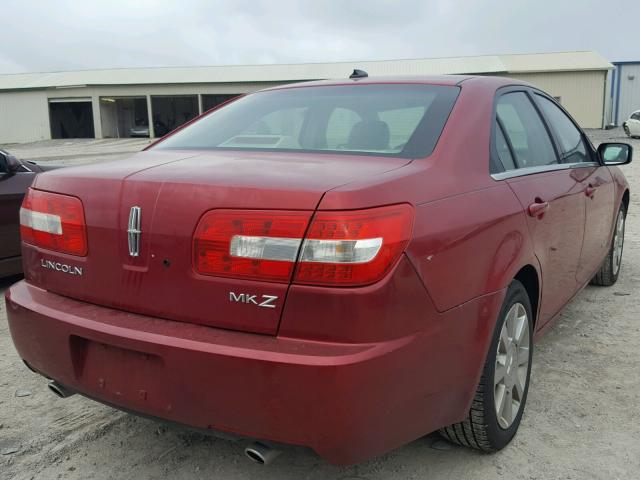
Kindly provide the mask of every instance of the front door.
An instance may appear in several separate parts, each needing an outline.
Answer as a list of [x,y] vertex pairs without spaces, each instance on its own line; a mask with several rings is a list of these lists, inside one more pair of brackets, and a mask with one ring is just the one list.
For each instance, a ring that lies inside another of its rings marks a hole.
[[560,162],[572,168],[571,174],[575,181],[579,182],[585,204],[585,230],[580,259],[576,278],[580,287],[588,282],[600,266],[608,250],[615,216],[618,212],[614,205],[615,189],[612,177],[607,167],[601,166],[597,160],[597,154],[586,137],[568,115],[552,100],[540,94],[534,94],[534,98],[547,122],[555,139],[560,156]]

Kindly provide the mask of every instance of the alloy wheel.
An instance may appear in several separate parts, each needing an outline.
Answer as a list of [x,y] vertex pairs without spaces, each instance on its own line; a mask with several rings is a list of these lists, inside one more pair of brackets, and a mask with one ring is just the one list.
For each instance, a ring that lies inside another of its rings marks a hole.
[[500,333],[497,350],[494,374],[494,396],[496,415],[501,428],[506,429],[510,427],[521,409],[526,389],[526,384],[528,380],[528,373],[531,344],[529,330],[529,319],[524,305],[516,302],[508,311]]
[[624,212],[620,209],[617,220],[616,225],[616,229],[614,234],[613,245],[613,274],[615,275],[618,273],[621,263],[624,240],[625,223],[625,219]]

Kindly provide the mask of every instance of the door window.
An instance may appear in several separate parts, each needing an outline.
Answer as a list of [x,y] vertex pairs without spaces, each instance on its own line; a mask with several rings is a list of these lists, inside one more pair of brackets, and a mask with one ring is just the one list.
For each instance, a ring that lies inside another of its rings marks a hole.
[[505,171],[512,170],[516,168],[516,166],[509,146],[504,135],[502,128],[497,121],[495,126],[496,136],[496,148],[498,155],[498,157]]
[[557,158],[553,145],[546,129],[538,113],[525,92],[513,92],[502,95],[499,99],[497,106],[497,117],[504,130],[504,135],[512,147],[516,168],[524,168],[557,164]]
[[326,130],[326,144],[328,149],[338,149],[345,148],[348,142],[350,134],[354,126],[362,120],[361,116],[353,110],[345,108],[339,107],[334,109],[329,118]]
[[591,160],[589,153],[581,133],[568,116],[556,105],[548,99],[540,95],[535,94],[543,113],[546,117],[557,137],[561,152],[561,163],[571,163],[590,162]]

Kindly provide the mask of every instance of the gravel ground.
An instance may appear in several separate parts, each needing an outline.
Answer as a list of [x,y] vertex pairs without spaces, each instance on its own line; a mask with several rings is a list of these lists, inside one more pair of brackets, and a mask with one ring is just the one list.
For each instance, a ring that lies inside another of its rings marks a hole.
[[[261,467],[246,460],[242,454],[243,442],[212,437],[125,414],[78,396],[62,401],[47,391],[45,380],[27,370],[14,351],[8,331],[4,302],[0,304],[0,477],[22,479],[180,478],[185,479],[390,479],[394,478],[511,479],[634,479],[640,470],[640,355],[640,296],[640,203],[636,192],[640,181],[640,152],[632,165],[623,168],[634,190],[628,220],[624,260],[618,284],[609,288],[587,287],[564,311],[554,326],[536,345],[530,393],[521,429],[511,445],[501,452],[487,455],[450,445],[433,433],[386,455],[357,466],[342,468],[330,466],[308,449],[288,446],[271,466]],[[106,141],[94,140],[83,142],[47,142],[7,148],[23,157],[75,163],[114,158],[146,146],[146,140]],[[628,141],[619,130],[589,132],[596,141]],[[636,152],[640,151],[640,141],[633,140]],[[2,292],[11,282],[5,280],[0,286]]]

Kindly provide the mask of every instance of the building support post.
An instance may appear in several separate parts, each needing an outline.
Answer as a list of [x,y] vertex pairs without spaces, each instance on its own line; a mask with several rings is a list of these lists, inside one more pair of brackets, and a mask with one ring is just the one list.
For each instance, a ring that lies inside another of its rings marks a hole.
[[101,111],[100,108],[100,98],[96,95],[92,95],[91,100],[92,98],[92,110],[94,129],[94,137],[97,139],[103,139]]
[[155,138],[155,134],[153,118],[153,114],[151,97],[150,95],[146,95],[147,105],[148,120],[149,130],[149,138],[151,139]]

